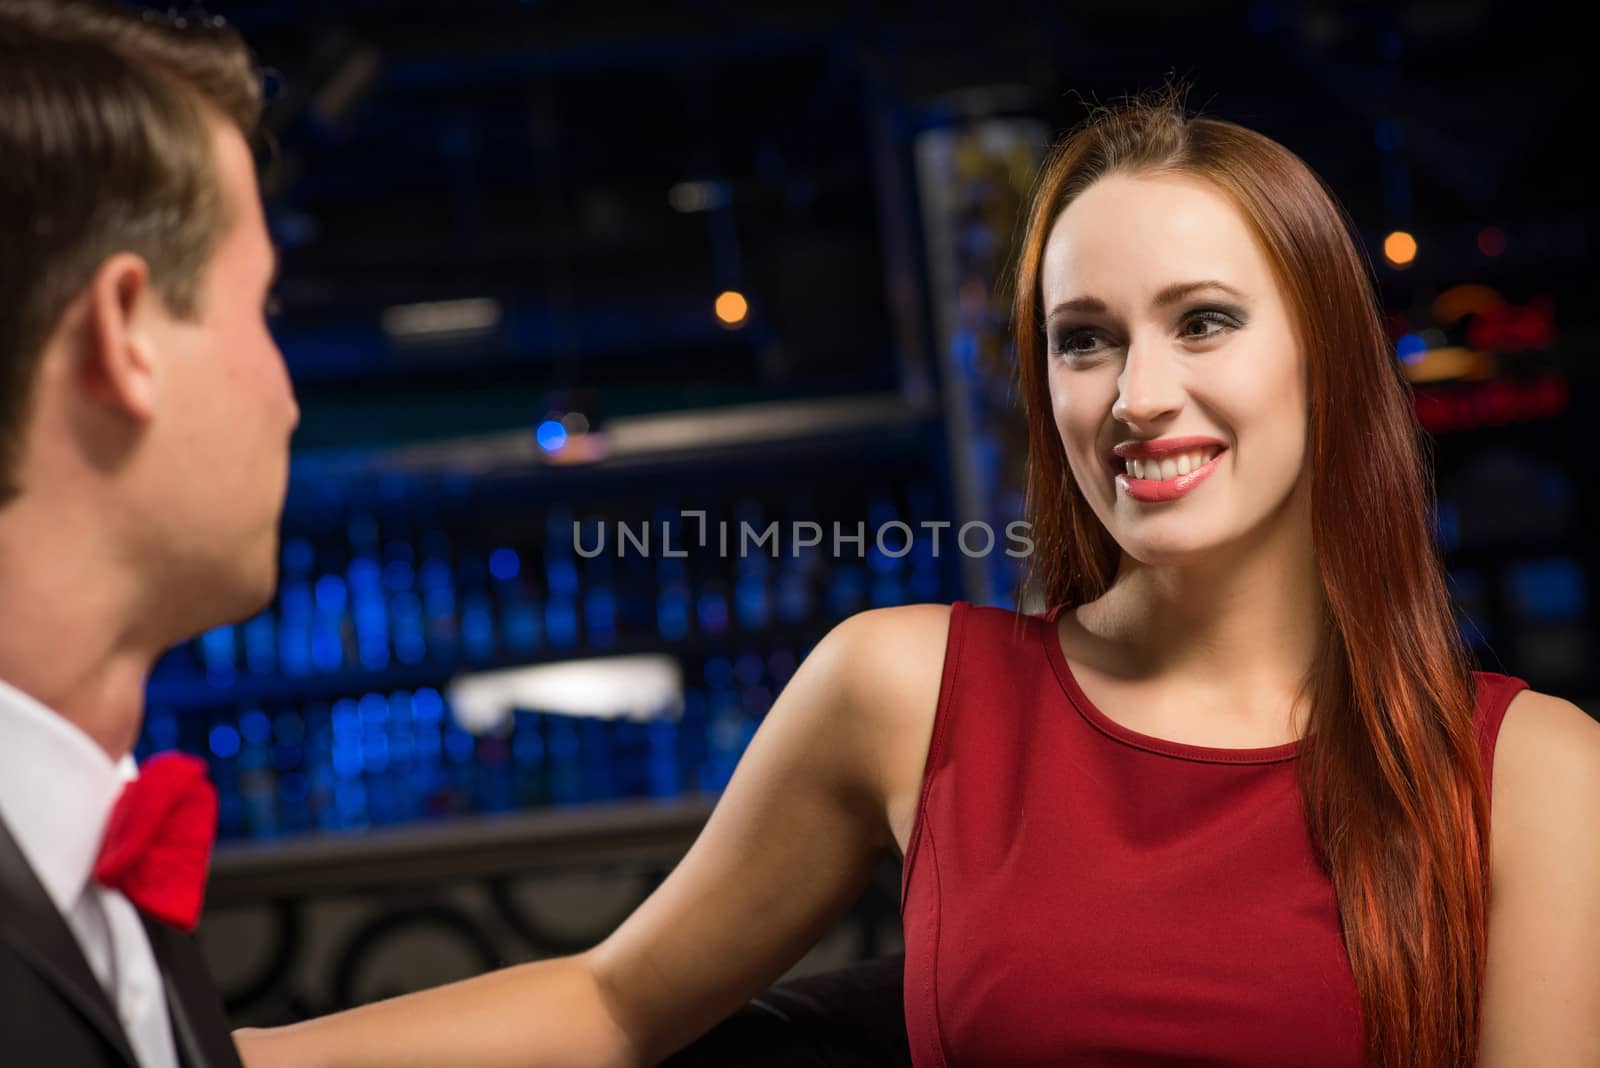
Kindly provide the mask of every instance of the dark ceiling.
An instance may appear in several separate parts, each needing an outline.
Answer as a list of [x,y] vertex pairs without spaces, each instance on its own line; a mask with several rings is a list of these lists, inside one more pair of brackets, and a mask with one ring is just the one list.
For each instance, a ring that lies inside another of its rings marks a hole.
[[[1569,287],[1590,256],[1589,182],[1574,145],[1593,127],[1574,35],[1522,5],[1077,3],[974,5],[544,3],[488,0],[210,4],[238,23],[275,76],[268,122],[278,144],[266,191],[284,257],[282,342],[302,391],[350,404],[385,390],[611,388],[616,406],[681,404],[697,385],[791,393],[870,385],[893,373],[884,277],[889,214],[916,218],[905,176],[908,139],[983,90],[999,110],[1036,114],[1060,131],[1083,117],[1084,105],[1185,78],[1191,106],[1250,125],[1290,145],[1326,177],[1374,242],[1390,228],[1410,228],[1434,255],[1407,278],[1386,279],[1387,300],[1414,299],[1413,289],[1492,270],[1507,287]],[[494,338],[411,353],[386,341],[378,319],[393,304],[470,297],[496,299],[506,316]],[[713,295],[731,287],[751,296],[750,327],[725,331],[708,312]],[[684,214],[669,201],[675,184],[712,181],[726,208]],[[1472,260],[1474,234],[1491,223],[1511,235],[1506,255],[1492,265]]]

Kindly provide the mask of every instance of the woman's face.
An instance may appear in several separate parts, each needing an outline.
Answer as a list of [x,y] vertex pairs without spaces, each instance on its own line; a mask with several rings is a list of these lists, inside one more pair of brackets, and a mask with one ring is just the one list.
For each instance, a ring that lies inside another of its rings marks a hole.
[[1048,237],[1041,271],[1049,386],[1054,417],[1073,476],[1090,506],[1126,554],[1149,565],[1194,563],[1202,553],[1290,528],[1285,519],[1308,521],[1306,367],[1295,324],[1266,257],[1244,217],[1225,194],[1200,178],[1172,176],[1114,176],[1096,181],[1059,216]]

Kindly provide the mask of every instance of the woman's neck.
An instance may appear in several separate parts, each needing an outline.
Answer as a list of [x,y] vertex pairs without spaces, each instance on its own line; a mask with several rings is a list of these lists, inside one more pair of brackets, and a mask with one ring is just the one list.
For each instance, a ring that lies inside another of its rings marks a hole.
[[1252,720],[1292,707],[1293,732],[1298,737],[1308,708],[1301,699],[1325,631],[1324,596],[1307,524],[1303,534],[1221,549],[1202,562],[1177,566],[1151,566],[1124,555],[1111,587],[1101,597],[1074,610],[1077,625],[1095,641],[1103,668],[1151,690],[1179,692],[1202,706],[1232,709]]

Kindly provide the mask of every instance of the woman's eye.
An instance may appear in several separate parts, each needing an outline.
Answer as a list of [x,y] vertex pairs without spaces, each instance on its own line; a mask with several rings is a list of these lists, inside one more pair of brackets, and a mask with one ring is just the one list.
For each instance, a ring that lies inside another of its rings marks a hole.
[[1227,330],[1235,328],[1240,324],[1234,317],[1217,310],[1203,310],[1195,313],[1186,320],[1183,326],[1183,336],[1188,340],[1211,340]]
[[1097,349],[1099,338],[1095,331],[1084,329],[1077,329],[1060,334],[1052,344],[1052,349],[1055,354],[1066,356],[1081,356],[1093,354]]
[[[1193,311],[1182,320],[1179,329],[1179,338],[1184,341],[1201,342],[1213,340],[1243,325],[1242,317],[1221,309],[1210,308]],[[1062,328],[1051,335],[1050,354],[1066,358],[1085,358],[1099,355],[1109,338],[1098,327]]]
[[282,314],[283,309],[281,299],[274,294],[269,296],[264,303],[264,316],[268,319],[278,319]]

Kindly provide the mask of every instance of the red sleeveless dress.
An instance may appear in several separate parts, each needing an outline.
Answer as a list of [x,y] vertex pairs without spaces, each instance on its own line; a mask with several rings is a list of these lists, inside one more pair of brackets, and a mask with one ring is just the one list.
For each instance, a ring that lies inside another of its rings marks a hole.
[[[1120,726],[1093,706],[1078,687],[1056,637],[1057,608],[1040,617],[959,602],[953,607],[941,688],[916,820],[905,859],[901,904],[906,944],[904,1004],[911,1049],[917,1068],[956,1066],[1229,1066],[1358,1068],[1362,1060],[1362,1017],[1330,879],[1319,868],[1305,824],[1294,775],[1298,742],[1249,750],[1203,747],[1155,738]],[[1478,740],[1486,772],[1507,703],[1527,683],[1501,674],[1475,673]]]

